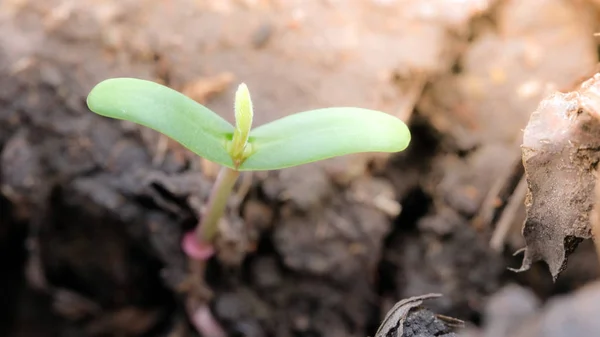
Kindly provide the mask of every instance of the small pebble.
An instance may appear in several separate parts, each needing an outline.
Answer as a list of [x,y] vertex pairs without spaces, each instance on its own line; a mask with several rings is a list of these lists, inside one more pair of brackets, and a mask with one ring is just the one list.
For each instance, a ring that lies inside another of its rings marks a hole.
[[262,23],[254,32],[252,36],[252,44],[256,49],[261,48],[265,46],[270,40],[273,34],[274,30],[272,24],[268,23]]

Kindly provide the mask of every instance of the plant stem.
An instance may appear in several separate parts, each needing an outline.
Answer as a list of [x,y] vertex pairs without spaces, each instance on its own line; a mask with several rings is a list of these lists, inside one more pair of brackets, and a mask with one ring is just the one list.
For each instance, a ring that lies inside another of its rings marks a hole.
[[223,166],[220,171],[211,192],[206,213],[202,215],[201,223],[196,229],[196,236],[199,242],[208,243],[212,243],[218,231],[218,225],[219,221],[223,215],[230,195],[235,184],[240,174],[239,171]]

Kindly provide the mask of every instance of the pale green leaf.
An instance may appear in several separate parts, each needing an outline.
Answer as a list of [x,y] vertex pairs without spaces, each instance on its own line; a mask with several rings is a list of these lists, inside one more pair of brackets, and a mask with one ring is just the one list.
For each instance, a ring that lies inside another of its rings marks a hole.
[[126,120],[151,128],[175,140],[196,154],[216,163],[229,167],[233,167],[233,162],[226,149],[227,143],[231,138],[235,128],[221,117],[209,109],[184,95],[163,85],[149,81],[130,78],[115,78],[103,81],[94,87],[88,96],[87,101],[89,109],[100,115],[117,119]]
[[253,153],[240,165],[239,170],[271,170],[285,168],[349,154],[363,152],[398,152],[404,150],[409,144],[411,137],[408,127],[399,119],[383,112],[358,108],[327,108],[297,113],[256,128],[251,132],[249,142]]
[[252,126],[253,114],[253,108],[250,93],[247,86],[242,83],[236,92],[235,99],[235,111],[236,127],[242,136],[243,139],[246,140]]
[[235,102],[234,106],[236,123],[232,141],[230,145],[229,152],[235,163],[242,162],[249,135],[252,126],[253,114],[253,108],[250,93],[247,87],[243,82],[238,88],[235,95]]

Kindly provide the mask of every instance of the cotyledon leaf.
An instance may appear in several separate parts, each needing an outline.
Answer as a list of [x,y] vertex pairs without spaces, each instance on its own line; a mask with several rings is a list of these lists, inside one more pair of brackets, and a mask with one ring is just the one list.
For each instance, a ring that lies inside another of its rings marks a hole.
[[89,94],[87,100],[88,107],[94,112],[100,115],[117,119],[126,120],[151,128],[175,140],[196,154],[216,163],[233,168],[233,162],[226,149],[226,143],[234,132],[234,128],[231,124],[211,110],[179,92],[157,83],[145,80],[130,78],[113,78],[101,82],[94,87]]
[[404,150],[409,144],[411,137],[410,132],[406,124],[399,119],[387,113],[361,108],[337,107],[313,110],[297,113],[258,127],[251,131],[249,142],[252,154],[240,165],[239,170],[243,171],[254,170],[272,170],[290,167],[348,154],[363,152],[398,152]]

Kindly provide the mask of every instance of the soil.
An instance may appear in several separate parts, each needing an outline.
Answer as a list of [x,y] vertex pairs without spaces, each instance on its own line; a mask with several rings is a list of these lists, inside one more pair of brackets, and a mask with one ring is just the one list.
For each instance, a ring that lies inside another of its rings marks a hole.
[[[195,226],[214,180],[216,168],[165,137],[143,127],[100,117],[88,111],[84,99],[93,85],[109,77],[135,77],[154,80],[181,91],[233,121],[231,101],[238,82],[247,82],[253,96],[257,126],[290,113],[326,106],[359,106],[386,111],[405,120],[413,134],[409,149],[394,155],[369,154],[343,157],[289,169],[243,176],[221,229],[221,253],[208,263],[205,278],[211,292],[210,309],[229,335],[261,337],[374,336],[386,314],[399,300],[429,293],[443,294],[407,312],[402,336],[508,336],[517,318],[538,328],[550,323],[554,336],[568,336],[569,313],[593,324],[596,310],[588,298],[598,295],[598,261],[591,240],[584,240],[570,257],[566,270],[554,281],[545,263],[534,262],[528,270],[517,273],[523,257],[512,254],[526,245],[521,232],[525,217],[521,152],[522,132],[539,102],[554,90],[572,90],[597,70],[600,3],[590,0],[426,0],[287,1],[236,0],[211,1],[125,0],[5,0],[0,3],[0,258],[0,335],[9,337],[56,336],[198,336],[185,305],[190,287],[188,262],[180,247],[181,236]],[[518,336],[544,336],[542,327]],[[451,329],[457,319],[466,322],[462,328]]]

